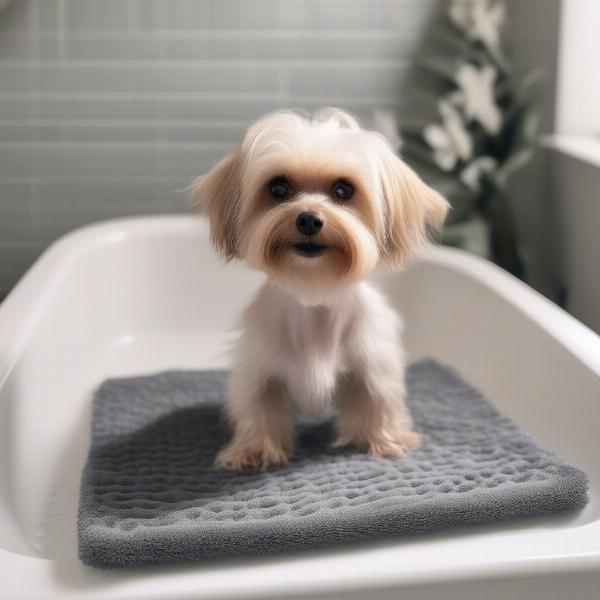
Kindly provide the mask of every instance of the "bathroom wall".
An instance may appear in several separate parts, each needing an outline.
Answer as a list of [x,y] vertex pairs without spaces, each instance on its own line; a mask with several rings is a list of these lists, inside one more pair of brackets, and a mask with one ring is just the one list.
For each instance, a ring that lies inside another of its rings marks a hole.
[[290,106],[309,109],[328,104],[343,106],[366,119],[374,106],[395,107],[407,123],[420,120],[420,106],[409,103],[402,92],[402,80],[423,30],[441,5],[435,0],[16,0],[0,17],[0,290],[7,290],[50,241],[78,225],[113,216],[187,210],[184,189],[195,175],[204,172],[237,140],[249,122],[268,110]]
[[[431,112],[402,91],[405,76],[423,35],[447,5],[447,0],[15,0],[0,16],[0,295],[8,290],[48,243],[63,233],[82,224],[113,216],[187,210],[185,188],[194,176],[207,170],[239,137],[250,121],[268,110],[289,106],[311,109],[328,104],[343,106],[368,121],[374,107],[392,107],[405,123],[421,123]],[[525,66],[542,55],[553,78],[553,54],[547,50],[553,33],[548,28],[559,0],[531,0],[545,18],[541,20],[514,0],[508,42],[519,49],[518,58]],[[538,238],[539,181],[524,176],[530,204],[518,202],[519,217],[529,254],[547,256]],[[544,95],[545,111],[552,112],[551,93]]]
[[[516,174],[509,184],[509,194],[519,233],[523,255],[526,262],[528,283],[552,299],[557,301],[560,284],[557,279],[556,254],[555,249],[556,241],[549,223],[551,209],[550,194],[549,155],[543,148],[539,148],[533,162]],[[509,41],[515,72],[519,75],[533,70],[539,75],[539,82],[534,91],[540,113],[540,129],[542,136],[554,132],[556,101],[557,64],[561,6],[561,0],[510,0],[510,14]]]
[[558,280],[564,291],[564,304],[569,312],[600,334],[600,281],[598,263],[600,248],[598,240],[598,229],[600,225],[600,142],[597,138],[577,136],[555,136],[549,143],[549,179],[552,192],[550,197],[553,210],[554,232],[557,240],[555,252]]

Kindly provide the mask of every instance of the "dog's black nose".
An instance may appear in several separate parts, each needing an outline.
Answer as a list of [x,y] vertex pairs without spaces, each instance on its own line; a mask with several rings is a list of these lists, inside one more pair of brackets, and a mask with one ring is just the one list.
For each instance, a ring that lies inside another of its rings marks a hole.
[[299,214],[296,220],[296,227],[299,232],[305,235],[312,236],[319,232],[323,225],[323,219],[317,214],[309,212],[304,212]]

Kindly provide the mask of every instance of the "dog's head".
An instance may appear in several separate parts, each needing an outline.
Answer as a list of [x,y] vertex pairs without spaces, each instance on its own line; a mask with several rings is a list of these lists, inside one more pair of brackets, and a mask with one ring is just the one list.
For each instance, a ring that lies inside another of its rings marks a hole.
[[306,303],[325,303],[342,287],[362,279],[381,261],[395,268],[402,266],[414,247],[425,240],[429,226],[440,227],[449,206],[439,194],[429,187],[399,158],[381,135],[361,129],[353,117],[337,109],[323,109],[310,118],[291,111],[279,112],[265,116],[250,128],[240,146],[205,175],[196,180],[193,187],[193,205],[209,214],[212,243],[226,259],[241,258],[251,267],[262,270]]

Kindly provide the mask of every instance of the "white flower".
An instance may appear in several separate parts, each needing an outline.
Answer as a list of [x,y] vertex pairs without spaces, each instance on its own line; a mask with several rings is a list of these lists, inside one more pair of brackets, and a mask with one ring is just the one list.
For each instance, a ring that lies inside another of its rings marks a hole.
[[497,134],[502,126],[502,114],[495,102],[494,93],[494,86],[497,70],[489,64],[479,69],[470,63],[464,63],[459,67],[455,76],[455,80],[461,91],[460,100],[467,118],[478,120],[488,133]]
[[486,174],[493,173],[496,169],[498,165],[497,161],[493,157],[487,156],[481,156],[473,161],[463,169],[460,175],[461,181],[469,188],[474,191],[479,191],[481,183],[481,178]]
[[423,136],[433,150],[433,157],[440,168],[445,171],[451,171],[459,159],[466,161],[472,156],[473,148],[472,140],[465,126],[461,115],[451,103],[443,99],[439,103],[439,111],[442,117],[442,125],[431,124],[424,128]]
[[456,90],[451,92],[446,95],[447,100],[453,105],[459,108],[462,108],[464,103],[463,92],[460,90]]
[[396,118],[392,111],[381,109],[376,109],[373,114],[373,129],[384,136],[395,150],[399,150],[401,146],[402,142],[398,132],[399,130]]
[[485,45],[493,52],[498,52],[500,43],[500,31],[505,19],[505,5],[502,1],[482,0],[454,0],[451,4],[449,10],[449,16],[453,23],[466,34],[468,39],[481,41]]

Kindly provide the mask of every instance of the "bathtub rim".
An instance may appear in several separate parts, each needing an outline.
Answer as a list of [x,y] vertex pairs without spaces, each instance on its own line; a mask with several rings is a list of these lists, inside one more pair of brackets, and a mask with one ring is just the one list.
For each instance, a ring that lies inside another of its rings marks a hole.
[[[84,253],[100,245],[118,243],[131,236],[150,235],[159,230],[164,233],[166,228],[180,234],[208,236],[208,225],[202,217],[175,214],[136,216],[105,220],[78,228],[60,237],[45,249],[0,305],[0,331],[5,332],[0,338],[0,387],[2,386],[35,324],[39,319],[45,305],[53,296],[77,259]],[[489,261],[456,248],[429,245],[417,251],[414,260],[445,267],[476,281],[493,293],[501,297],[547,333],[583,365],[600,379],[600,336],[550,300],[523,282]]]

